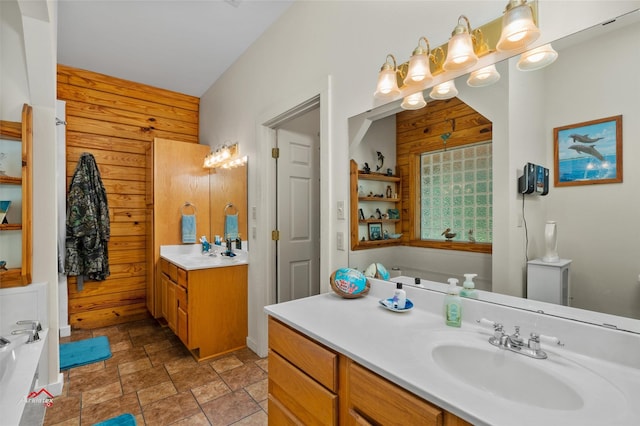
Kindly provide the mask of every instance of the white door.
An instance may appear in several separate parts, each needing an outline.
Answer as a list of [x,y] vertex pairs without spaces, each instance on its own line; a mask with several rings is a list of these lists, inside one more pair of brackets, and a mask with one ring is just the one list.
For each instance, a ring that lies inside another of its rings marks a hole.
[[277,303],[318,294],[320,289],[320,147],[319,142],[320,110],[317,108],[281,125],[277,130],[277,145],[279,149],[279,157],[277,161],[277,225],[281,237],[277,243]]

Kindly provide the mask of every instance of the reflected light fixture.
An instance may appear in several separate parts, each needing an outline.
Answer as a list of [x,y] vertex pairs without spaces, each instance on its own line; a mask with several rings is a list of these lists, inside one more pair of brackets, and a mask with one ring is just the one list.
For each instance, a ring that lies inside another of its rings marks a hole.
[[494,63],[488,66],[472,72],[467,80],[467,84],[471,87],[482,87],[490,85],[496,82],[500,79],[500,75],[496,68]]
[[[394,97],[400,93],[397,80],[397,66],[395,57],[392,54],[388,54],[386,58],[385,62],[382,66],[378,77],[378,81],[374,97],[383,99]],[[392,63],[388,60],[391,59]]]
[[500,38],[496,46],[497,51],[511,51],[524,48],[539,37],[540,31],[534,22],[533,17],[533,12],[526,0],[510,0],[506,7],[502,20],[502,29]]
[[557,58],[558,54],[549,43],[530,50],[521,54],[516,66],[519,71],[531,71],[543,68],[554,62]]
[[[414,50],[412,55],[410,58],[406,77],[403,82],[406,85],[408,85],[420,83],[427,86],[433,79],[430,68],[430,58],[431,54],[429,42],[426,37],[421,37],[419,40],[418,45]],[[424,48],[421,43],[423,40],[426,46]]]
[[479,59],[474,51],[470,22],[466,16],[460,15],[458,23],[454,29],[448,43],[448,47],[447,56],[443,68],[448,71],[453,71],[465,69],[476,64]]
[[401,107],[406,110],[416,110],[424,107],[426,104],[422,90],[415,93],[407,96],[406,96],[401,104]]
[[238,145],[237,143],[230,146],[225,145],[208,154],[205,158],[204,163],[204,167],[213,169],[218,168],[224,167],[224,165],[229,163],[235,160],[233,157],[238,153]]
[[433,99],[442,100],[449,99],[454,97],[458,95],[458,90],[456,89],[454,81],[450,79],[450,81],[445,82],[438,85],[434,86],[429,95]]

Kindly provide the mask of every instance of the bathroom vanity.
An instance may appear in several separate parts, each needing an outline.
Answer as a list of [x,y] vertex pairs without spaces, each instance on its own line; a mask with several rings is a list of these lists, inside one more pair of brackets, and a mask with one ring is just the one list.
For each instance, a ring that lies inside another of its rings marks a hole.
[[[269,317],[269,419],[271,424],[350,424],[519,425],[560,424],[603,425],[636,425],[640,412],[633,398],[640,393],[640,362],[632,354],[640,352],[640,335],[591,325],[524,310],[463,298],[463,324],[461,328],[446,327],[442,313],[443,293],[404,286],[415,309],[397,314],[384,308],[377,301],[394,293],[392,283],[371,279],[371,290],[367,296],[357,299],[345,299],[330,293],[265,307]],[[541,346],[549,358],[536,359],[494,346],[488,342],[495,329],[477,323],[482,318],[502,324],[510,335],[518,325],[525,342],[532,331],[544,335]],[[553,337],[559,338],[565,346],[554,344]]]
[[235,250],[236,257],[212,256],[204,256],[199,251],[199,244],[191,246],[161,246],[160,272],[161,282],[161,313],[167,322],[168,327],[177,335],[198,361],[204,360],[245,347],[248,326],[247,305],[247,251]]

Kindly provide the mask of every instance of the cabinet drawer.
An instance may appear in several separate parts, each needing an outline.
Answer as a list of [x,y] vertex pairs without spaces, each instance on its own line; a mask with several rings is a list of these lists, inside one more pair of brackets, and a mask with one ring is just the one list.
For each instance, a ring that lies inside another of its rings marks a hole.
[[275,426],[304,426],[304,424],[293,416],[278,400],[271,395],[269,395],[268,400],[268,424]]
[[171,263],[169,263],[169,276],[172,281],[177,283],[178,277],[178,267],[175,265]]
[[337,392],[338,359],[337,354],[304,336],[285,325],[270,317],[269,320],[269,348],[279,354],[297,367],[305,372],[317,381],[333,392]]
[[297,419],[306,425],[333,425],[337,424],[338,397],[319,384],[275,352],[270,351],[268,360],[269,364],[269,395],[276,399]]
[[176,298],[178,302],[178,306],[184,310],[185,312],[189,311],[187,309],[188,304],[187,299],[187,290],[184,288],[179,286],[175,286],[175,288]]
[[[444,419],[444,414],[443,410],[427,402],[353,362],[348,366],[348,403],[350,408],[370,422],[376,424],[423,425],[443,425]],[[360,416],[353,416],[357,419]]]
[[186,270],[179,268],[177,270],[177,283],[181,286],[187,288],[188,286],[188,274]]
[[160,259],[160,266],[161,272],[169,276],[169,267],[170,263],[166,260],[164,259]]

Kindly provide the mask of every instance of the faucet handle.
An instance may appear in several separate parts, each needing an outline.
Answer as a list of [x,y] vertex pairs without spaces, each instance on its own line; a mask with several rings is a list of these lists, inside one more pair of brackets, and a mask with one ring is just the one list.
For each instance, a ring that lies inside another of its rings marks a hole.
[[16,322],[17,325],[31,325],[33,330],[36,330],[37,332],[42,331],[42,329],[40,321],[36,320],[21,320]]
[[491,327],[495,329],[493,330],[497,330],[498,328],[502,329],[502,324],[494,322],[494,321],[486,319],[487,318],[482,318],[478,320],[475,321],[482,326],[487,327]]
[[40,340],[40,338],[38,332],[35,328],[31,329],[22,329],[14,330],[10,333],[13,335],[24,334],[29,334],[29,339],[28,337],[27,343],[32,343]]
[[564,343],[560,341],[557,337],[544,335],[540,334],[539,337],[540,341],[551,345],[564,346]]

